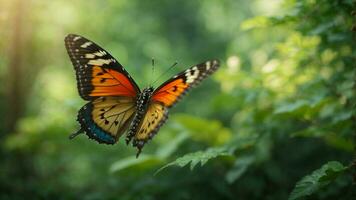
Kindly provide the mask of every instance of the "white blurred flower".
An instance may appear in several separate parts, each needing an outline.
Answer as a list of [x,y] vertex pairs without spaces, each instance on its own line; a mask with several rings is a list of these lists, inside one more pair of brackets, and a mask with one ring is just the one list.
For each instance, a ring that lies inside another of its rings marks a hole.
[[229,73],[235,73],[239,70],[240,66],[240,58],[237,56],[230,56],[227,60],[227,64]]

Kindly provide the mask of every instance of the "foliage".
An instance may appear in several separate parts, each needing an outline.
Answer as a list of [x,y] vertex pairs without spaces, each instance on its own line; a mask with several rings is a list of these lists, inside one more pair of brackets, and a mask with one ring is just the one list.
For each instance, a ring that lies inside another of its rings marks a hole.
[[[260,0],[244,1],[240,0],[172,1],[168,0],[150,1],[86,1],[0,0],[0,47],[0,94],[0,163],[0,199],[22,199],[26,197],[36,199],[259,199],[349,199],[356,195],[353,189],[355,143],[356,117],[356,80],[354,4],[352,0],[302,0],[266,1]],[[118,59],[141,87],[151,83],[175,61],[179,62],[178,66],[158,79],[156,86],[175,73],[201,61],[218,57],[222,62],[222,67],[214,75],[191,92],[174,108],[170,109],[170,118],[151,142],[146,145],[139,159],[134,158],[135,149],[125,145],[122,139],[115,146],[101,145],[83,136],[68,141],[68,135],[77,129],[76,113],[85,102],[77,94],[74,72],[64,48],[63,39],[69,33],[81,34],[97,42]],[[157,60],[153,77],[150,65],[152,56]]]
[[158,172],[170,166],[177,165],[175,166],[183,167],[189,164],[190,162],[190,170],[193,170],[196,165],[200,163],[202,167],[209,160],[216,157],[220,156],[224,156],[231,155],[231,152],[224,148],[210,148],[205,151],[200,151],[192,153],[187,154],[170,163],[167,164],[158,170]]
[[346,170],[346,167],[345,167],[340,163],[336,161],[330,161],[322,166],[320,169],[316,170],[311,174],[304,177],[299,181],[298,181],[289,198],[291,200],[300,199],[300,198],[314,193],[320,189],[320,188],[324,187],[329,184],[333,180],[339,176],[339,174]]

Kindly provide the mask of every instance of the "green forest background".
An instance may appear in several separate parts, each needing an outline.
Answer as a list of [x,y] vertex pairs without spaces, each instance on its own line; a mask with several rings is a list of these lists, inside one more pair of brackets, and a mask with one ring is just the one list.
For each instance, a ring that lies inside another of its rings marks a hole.
[[[232,199],[282,199],[356,199],[355,144],[356,131],[355,58],[355,3],[351,0],[224,0],[186,1],[157,0],[153,1],[111,0],[60,0],[0,0],[0,199],[138,199],[142,200],[161,199]],[[146,145],[139,159],[135,159],[135,149],[125,145],[123,139],[116,145],[101,145],[83,135],[69,141],[68,136],[79,128],[76,119],[77,112],[85,103],[79,96],[76,88],[75,73],[64,47],[64,37],[70,33],[80,34],[91,39],[110,52],[120,62],[143,88],[177,60],[179,64],[159,80],[155,86],[176,73],[202,61],[214,58],[221,59],[221,68],[200,86],[191,91],[178,105],[171,110],[170,118],[151,142]],[[156,59],[155,74],[151,73],[151,57]]]

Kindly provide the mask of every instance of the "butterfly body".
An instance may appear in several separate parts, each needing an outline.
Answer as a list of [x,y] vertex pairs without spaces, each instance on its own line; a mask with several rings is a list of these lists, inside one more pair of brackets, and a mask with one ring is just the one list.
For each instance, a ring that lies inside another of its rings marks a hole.
[[133,118],[132,122],[127,134],[126,141],[127,145],[130,142],[135,135],[138,130],[139,127],[142,122],[142,120],[147,111],[149,104],[149,102],[151,99],[152,94],[154,89],[152,88],[154,87],[149,87],[147,88],[146,88],[138,95],[136,103],[137,109],[136,113]]
[[89,102],[80,109],[76,120],[80,123],[81,127],[78,131],[69,137],[73,138],[84,131],[89,137],[101,143],[110,144],[115,144],[122,135],[127,132],[126,137],[126,143],[128,144],[132,141],[133,146],[138,149],[137,156],[139,155],[145,143],[155,135],[168,118],[168,111],[189,89],[198,84],[205,78],[217,70],[220,63],[216,60],[207,61],[191,67],[174,76],[162,84],[158,88],[148,87],[141,91],[138,86],[121,64],[116,61],[109,53],[93,42],[79,35],[70,34],[65,39],[65,45],[76,72],[78,90],[81,97]]
[[152,94],[154,90],[154,88],[152,87],[147,87],[149,88],[145,88],[138,96],[136,103],[137,109],[137,113],[144,114],[147,109],[149,101],[150,101]]

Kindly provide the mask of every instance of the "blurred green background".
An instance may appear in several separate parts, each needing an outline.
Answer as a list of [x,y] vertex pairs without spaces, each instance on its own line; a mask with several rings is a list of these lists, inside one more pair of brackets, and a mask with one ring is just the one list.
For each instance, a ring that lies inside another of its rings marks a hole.
[[[352,177],[356,175],[352,165],[355,145],[355,79],[356,75],[355,58],[355,6],[352,0],[253,0],[249,1],[237,0],[174,1],[168,0],[147,1],[115,0],[98,1],[72,0],[0,0],[0,199],[90,199],[272,199],[353,199],[355,183]],[[70,141],[67,136],[77,130],[76,113],[85,102],[81,100],[76,89],[75,74],[64,47],[64,37],[70,33],[79,34],[89,38],[111,52],[135,79],[141,87],[146,86],[176,60],[180,63],[157,82],[156,86],[177,72],[207,59],[218,58],[222,63],[220,70],[192,92],[171,111],[170,118],[151,142],[146,145],[139,159],[135,159],[135,149],[126,146],[122,140],[116,145],[101,145],[83,135]],[[156,59],[155,77],[151,75],[151,57]]]

